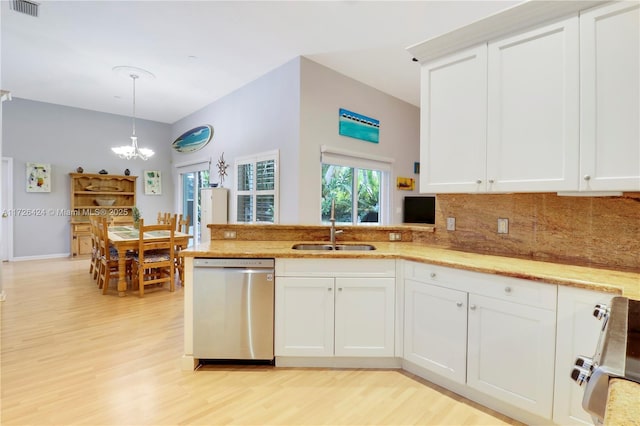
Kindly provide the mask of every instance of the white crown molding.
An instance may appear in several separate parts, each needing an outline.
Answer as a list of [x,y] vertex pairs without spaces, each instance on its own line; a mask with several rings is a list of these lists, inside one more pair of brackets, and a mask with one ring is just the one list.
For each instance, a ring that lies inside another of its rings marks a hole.
[[422,64],[445,55],[497,39],[508,35],[512,33],[545,23],[555,19],[559,19],[608,2],[609,1],[574,1],[558,0],[554,1],[534,0],[529,0],[455,30],[407,47],[410,54]]

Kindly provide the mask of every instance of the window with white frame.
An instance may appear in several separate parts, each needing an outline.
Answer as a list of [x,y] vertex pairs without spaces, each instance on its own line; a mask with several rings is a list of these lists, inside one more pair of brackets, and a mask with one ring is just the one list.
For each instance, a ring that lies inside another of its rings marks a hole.
[[278,223],[278,183],[279,179],[278,162],[278,151],[254,155],[253,156],[239,158],[235,160],[236,180],[236,223]]
[[322,185],[321,218],[322,223],[328,223],[330,219],[332,199],[335,203],[335,215],[336,223],[359,225],[376,225],[387,223],[385,217],[389,206],[388,191],[389,174],[393,160],[379,157],[367,156],[326,147],[322,147]]

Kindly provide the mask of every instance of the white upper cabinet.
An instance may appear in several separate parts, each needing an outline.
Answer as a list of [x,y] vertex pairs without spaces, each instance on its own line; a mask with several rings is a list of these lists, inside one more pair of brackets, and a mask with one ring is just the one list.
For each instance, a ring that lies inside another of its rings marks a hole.
[[486,174],[486,126],[487,54],[486,45],[482,45],[457,54],[452,55],[424,66],[421,75],[421,164],[429,166],[423,167],[420,176],[420,192],[475,192],[484,187],[484,178]]
[[466,193],[640,191],[640,6],[638,2],[622,1],[601,4],[590,9],[596,2],[526,2],[463,28],[410,47],[409,51],[422,62],[421,86],[421,162],[420,191],[427,193]]
[[504,192],[561,191],[576,190],[578,181],[579,97],[578,17],[574,17],[509,38],[475,47],[426,64],[422,69],[421,120],[421,163],[427,165],[421,175],[420,191],[441,193],[478,192]]
[[578,174],[579,124],[579,47],[578,16],[512,37],[488,44],[488,121],[487,154],[487,190],[492,192],[563,191],[577,188]]
[[580,190],[608,191],[640,191],[640,2],[616,2],[611,4],[584,12],[580,17],[581,122],[580,179]]

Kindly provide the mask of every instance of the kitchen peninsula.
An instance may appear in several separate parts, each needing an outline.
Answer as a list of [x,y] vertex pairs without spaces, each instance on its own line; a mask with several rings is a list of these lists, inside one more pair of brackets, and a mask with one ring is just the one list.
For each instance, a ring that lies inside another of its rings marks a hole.
[[[236,258],[273,258],[276,264],[276,319],[279,310],[278,288],[293,277],[297,283],[313,282],[313,277],[328,277],[335,282],[335,294],[331,300],[331,319],[335,308],[335,342],[331,340],[327,356],[314,355],[296,341],[288,345],[276,320],[275,365],[296,366],[402,368],[462,395],[527,423],[553,419],[557,424],[572,411],[571,394],[582,390],[568,379],[567,370],[575,358],[576,350],[572,343],[578,316],[592,309],[595,300],[607,302],[615,294],[640,299],[640,274],[636,271],[612,270],[453,250],[432,244],[435,228],[414,226],[364,227],[343,227],[338,243],[376,246],[373,251],[294,250],[293,244],[327,243],[329,236],[329,226],[257,225],[210,225],[212,241],[199,244],[185,252],[185,349],[182,365],[185,370],[193,369],[199,361],[193,357],[193,299],[191,290],[193,279],[193,259],[199,257]],[[387,345],[388,323],[380,327],[385,342],[378,355],[344,356],[338,343],[338,288],[345,277],[370,277],[385,276],[395,280],[395,288],[383,294],[393,300],[393,313],[389,316],[386,307],[380,316],[393,327],[390,356]],[[445,348],[446,353],[461,353],[462,361],[439,371],[432,359],[431,344],[425,346],[410,328],[428,322],[446,328],[460,320],[464,328],[447,330],[448,337],[462,335],[454,348]],[[460,300],[451,304],[462,317],[443,317],[439,302],[413,306],[416,300],[425,300],[433,289],[443,301],[460,296]],[[511,354],[529,357],[522,362],[528,365],[527,385],[520,388],[523,376],[509,369]],[[479,349],[492,351],[489,355],[505,368],[496,368],[473,363]],[[501,311],[499,330],[484,329],[489,326],[478,315],[485,311]],[[305,318],[287,318],[283,323],[305,327]],[[490,344],[471,337],[488,333],[494,337]],[[519,388],[523,396],[512,397],[510,385]],[[518,328],[532,325],[530,336],[520,332]],[[574,311],[578,300],[582,301],[581,312]],[[481,382],[473,378],[479,374],[485,368]],[[594,323],[595,340],[599,330]],[[327,332],[334,336],[334,325]],[[519,346],[527,346],[522,354]],[[504,339],[495,339],[505,332]]]

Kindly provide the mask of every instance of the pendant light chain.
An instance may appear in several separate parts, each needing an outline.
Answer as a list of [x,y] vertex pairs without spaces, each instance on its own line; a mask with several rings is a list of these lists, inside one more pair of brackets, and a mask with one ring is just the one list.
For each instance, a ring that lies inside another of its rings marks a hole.
[[135,74],[132,74],[130,75],[133,81],[133,115],[132,113],[133,119],[133,136],[137,135],[136,134],[135,129],[136,109],[136,80],[139,76]]
[[146,148],[139,148],[138,145],[136,133],[136,81],[141,75],[137,72],[141,72],[143,77],[148,77],[155,78],[155,76],[147,71],[138,68],[121,66],[123,67],[114,67],[114,71],[126,70],[134,72],[128,72],[128,76],[133,80],[132,119],[132,129],[131,144],[128,146],[113,147],[112,151],[121,158],[128,160],[138,158],[145,160],[154,155],[153,150]]

